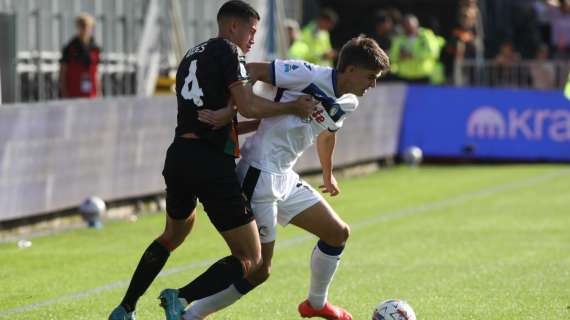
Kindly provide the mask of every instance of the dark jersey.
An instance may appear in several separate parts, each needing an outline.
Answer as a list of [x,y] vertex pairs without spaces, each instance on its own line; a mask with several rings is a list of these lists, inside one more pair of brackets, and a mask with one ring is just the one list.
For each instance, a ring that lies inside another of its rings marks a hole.
[[201,109],[217,110],[226,107],[231,97],[229,87],[239,81],[245,81],[249,79],[245,66],[245,58],[237,46],[225,38],[213,38],[189,50],[181,62],[177,71],[176,86],[178,109],[176,136],[180,136],[186,133],[194,133],[202,139],[214,145],[225,153],[238,157],[239,152],[236,127],[238,121],[235,117],[233,122],[219,129],[213,130],[211,126],[199,121],[197,111]]

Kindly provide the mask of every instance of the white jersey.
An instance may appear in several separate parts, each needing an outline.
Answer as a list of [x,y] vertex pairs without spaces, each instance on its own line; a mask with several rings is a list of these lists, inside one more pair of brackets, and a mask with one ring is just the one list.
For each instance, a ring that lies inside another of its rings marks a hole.
[[346,94],[338,97],[336,86],[336,72],[333,68],[314,65],[300,60],[276,60],[271,63],[273,70],[273,85],[277,87],[276,102],[286,102],[293,101],[303,95],[312,95],[319,103],[316,110],[309,118],[305,119],[292,115],[279,116],[262,119],[257,131],[246,140],[241,150],[242,158],[252,166],[261,170],[274,173],[284,173],[291,169],[303,152],[311,146],[319,134],[325,130],[336,131],[342,127],[345,118],[358,107],[358,98],[352,94]]

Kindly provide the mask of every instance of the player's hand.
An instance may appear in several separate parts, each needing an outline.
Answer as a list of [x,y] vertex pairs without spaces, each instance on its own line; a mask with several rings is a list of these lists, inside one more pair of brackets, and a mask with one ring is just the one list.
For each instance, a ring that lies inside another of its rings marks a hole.
[[310,117],[313,112],[315,111],[316,107],[317,101],[312,98],[314,97],[307,95],[303,95],[296,100],[292,103],[293,113],[298,116],[302,118],[306,118]]
[[328,193],[333,197],[339,194],[340,194],[340,189],[334,176],[335,175],[331,175],[330,178],[324,177],[323,178],[323,184],[319,186],[320,191],[323,193]]
[[226,125],[232,121],[236,113],[234,109],[233,105],[228,105],[227,107],[217,110],[204,109],[198,111],[198,120],[204,123],[208,124],[212,126],[214,130],[218,129]]

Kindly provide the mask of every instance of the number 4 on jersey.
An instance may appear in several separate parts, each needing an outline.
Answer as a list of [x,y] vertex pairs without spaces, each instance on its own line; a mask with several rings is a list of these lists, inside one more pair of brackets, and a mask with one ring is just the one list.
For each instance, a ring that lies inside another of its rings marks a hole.
[[196,78],[197,61],[193,60],[190,64],[189,71],[182,89],[181,94],[184,99],[188,100],[192,99],[194,104],[198,107],[203,107],[203,102],[201,98],[203,96],[203,92],[199,85],[197,77]]

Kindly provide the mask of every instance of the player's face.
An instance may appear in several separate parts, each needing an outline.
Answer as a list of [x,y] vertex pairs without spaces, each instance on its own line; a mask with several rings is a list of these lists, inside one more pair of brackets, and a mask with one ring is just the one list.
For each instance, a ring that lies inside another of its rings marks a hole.
[[236,22],[234,31],[235,39],[233,39],[235,44],[240,47],[244,54],[250,51],[255,42],[254,43],[254,39],[257,29],[258,20],[253,18],[249,19],[249,21],[245,21],[237,19]]
[[351,86],[349,92],[358,96],[362,96],[366,93],[368,89],[376,86],[376,79],[380,76],[380,72],[376,70],[373,70],[355,66],[348,66],[346,70],[347,75]]

